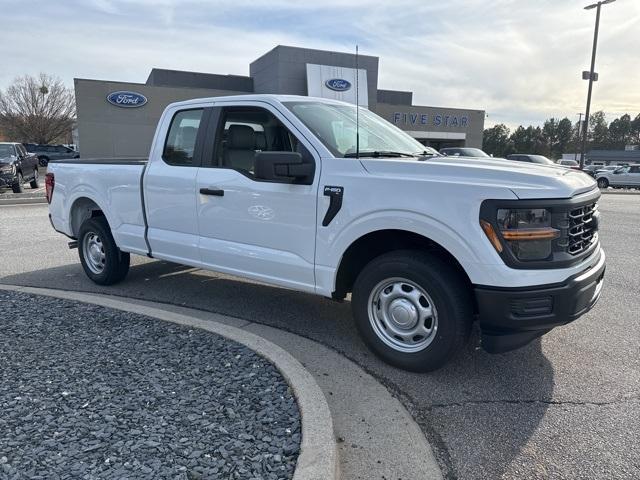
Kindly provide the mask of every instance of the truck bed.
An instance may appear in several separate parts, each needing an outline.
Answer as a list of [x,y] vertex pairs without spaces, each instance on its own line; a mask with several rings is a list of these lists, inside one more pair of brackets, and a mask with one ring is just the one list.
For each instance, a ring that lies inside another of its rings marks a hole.
[[72,238],[77,236],[79,225],[91,202],[95,203],[106,216],[117,244],[125,250],[145,255],[148,251],[145,239],[145,214],[141,185],[148,158],[102,158],[82,159],[51,160],[47,170],[55,175],[55,186],[50,208],[51,218],[54,228]]

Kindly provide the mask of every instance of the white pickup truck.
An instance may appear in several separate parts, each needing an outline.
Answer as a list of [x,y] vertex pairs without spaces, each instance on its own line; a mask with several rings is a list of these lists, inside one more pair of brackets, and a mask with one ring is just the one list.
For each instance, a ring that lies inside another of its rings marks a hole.
[[591,309],[601,295],[606,258],[598,239],[598,189],[594,180],[580,171],[504,160],[441,156],[368,110],[337,101],[297,96],[252,95],[191,100],[168,105],[159,122],[148,159],[75,159],[50,162],[46,182],[52,228],[72,238],[87,276],[96,283],[106,285],[121,281],[127,274],[131,253],[230,274],[341,300],[350,293],[355,322],[369,348],[391,364],[418,372],[438,368],[464,345],[474,320],[479,321],[482,348],[490,352],[504,352],[524,345],[555,327],[572,321]]

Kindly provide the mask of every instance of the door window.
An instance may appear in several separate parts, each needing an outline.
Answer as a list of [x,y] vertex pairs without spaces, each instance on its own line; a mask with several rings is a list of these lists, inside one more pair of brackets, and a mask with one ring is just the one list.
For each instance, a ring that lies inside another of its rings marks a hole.
[[313,163],[313,157],[307,149],[290,131],[282,122],[266,109],[254,107],[227,107],[222,109],[214,151],[213,165],[236,170],[250,178],[254,178],[255,168],[255,154],[262,151],[269,152],[297,152],[301,154],[304,163]]
[[168,132],[162,157],[164,161],[168,164],[176,166],[194,166],[194,153],[196,144],[196,140],[200,124],[203,113],[203,109],[182,110],[175,114],[173,118]]
[[630,166],[630,172],[628,173],[639,174],[640,172],[640,166],[632,166],[631,168]]

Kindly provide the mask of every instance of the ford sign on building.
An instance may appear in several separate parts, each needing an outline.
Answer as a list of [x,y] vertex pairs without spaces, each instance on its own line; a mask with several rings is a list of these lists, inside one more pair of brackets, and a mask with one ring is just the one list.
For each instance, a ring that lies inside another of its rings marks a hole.
[[107,101],[112,104],[119,107],[130,108],[141,107],[147,103],[147,98],[143,95],[135,92],[129,91],[118,91],[110,93],[107,97]]
[[[481,147],[485,115],[482,109],[414,105],[413,92],[379,88],[379,57],[360,54],[356,62],[355,54],[285,46],[277,46],[249,64],[249,75],[233,75],[161,69],[152,69],[145,83],[81,79],[74,79],[77,110],[78,144],[83,158],[102,157],[144,157],[148,155],[157,122],[166,106],[173,102],[196,98],[263,93],[304,95],[338,100],[366,107],[426,145],[439,149],[450,146]],[[424,83],[425,94],[430,91],[430,84]],[[396,86],[404,81],[396,75]]]
[[351,84],[349,81],[342,79],[330,79],[325,82],[325,85],[330,89],[336,91],[340,91],[340,92],[349,90],[351,88]]

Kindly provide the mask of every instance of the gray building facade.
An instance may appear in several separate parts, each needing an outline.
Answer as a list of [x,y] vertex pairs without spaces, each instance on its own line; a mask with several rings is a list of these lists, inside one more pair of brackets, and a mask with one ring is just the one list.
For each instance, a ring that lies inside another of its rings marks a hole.
[[[439,148],[447,146],[461,146],[482,147],[485,112],[481,110],[412,105],[413,92],[378,89],[379,57],[359,55],[356,62],[355,54],[285,46],[277,46],[249,64],[249,76],[227,75],[159,69],[153,68],[145,83],[74,79],[77,113],[79,150],[83,158],[108,157],[142,157],[148,154],[157,122],[166,106],[172,102],[196,98],[261,93],[323,96],[355,102],[354,89],[340,94],[326,86],[327,78],[345,79],[349,86],[359,80],[359,102],[408,133],[424,144]],[[119,92],[136,95],[146,100],[133,105],[120,104],[112,99]]]

